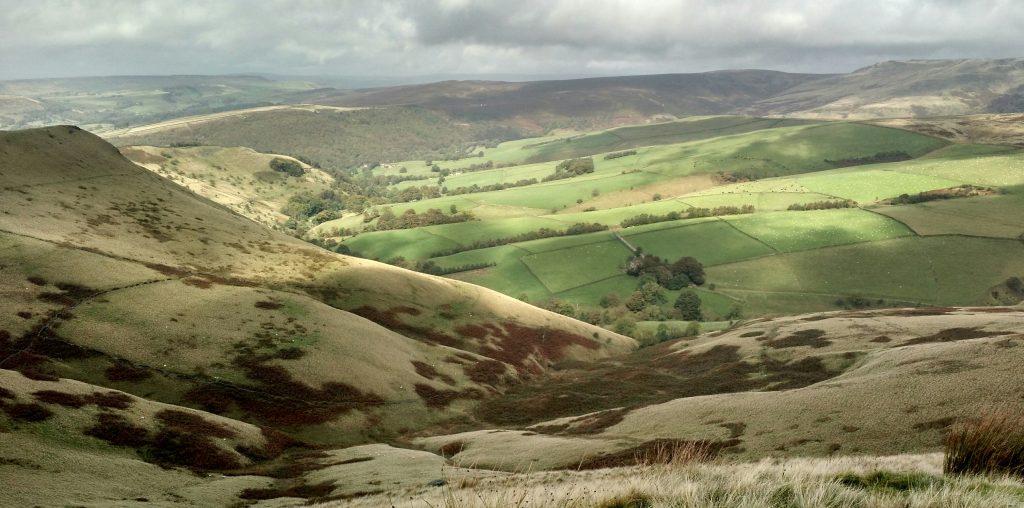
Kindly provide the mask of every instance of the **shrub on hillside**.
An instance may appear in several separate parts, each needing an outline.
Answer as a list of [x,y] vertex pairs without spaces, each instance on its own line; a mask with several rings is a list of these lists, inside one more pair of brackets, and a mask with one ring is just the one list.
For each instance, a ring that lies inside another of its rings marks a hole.
[[824,200],[820,201],[801,204],[792,204],[786,209],[790,211],[805,211],[848,208],[856,207],[856,202],[849,200]]
[[288,174],[289,176],[298,177],[304,175],[304,171],[301,165],[294,161],[281,158],[275,158],[270,161],[269,165],[272,170]]
[[555,169],[555,173],[544,178],[544,182],[570,178],[589,173],[594,172],[594,163],[592,157],[581,157],[583,158],[570,159],[560,162]]
[[1017,412],[998,411],[983,415],[979,418],[954,426],[945,439],[945,455],[944,472],[951,475],[964,474],[990,474],[1011,475],[1024,478],[1024,414]]
[[637,154],[637,150],[627,150],[609,153],[604,156],[605,161],[628,156]]

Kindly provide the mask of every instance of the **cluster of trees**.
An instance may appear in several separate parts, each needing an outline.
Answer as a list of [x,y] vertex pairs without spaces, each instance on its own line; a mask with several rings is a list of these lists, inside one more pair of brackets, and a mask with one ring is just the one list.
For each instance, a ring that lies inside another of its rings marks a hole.
[[965,184],[958,187],[936,191],[931,191],[919,193],[915,195],[910,195],[905,193],[895,198],[888,200],[889,204],[900,205],[915,204],[929,201],[967,197],[979,195],[985,192],[994,192],[993,190],[968,184]]
[[544,182],[570,178],[589,173],[594,172],[594,163],[592,157],[584,157],[580,158],[570,159],[561,162],[557,165],[553,174],[543,178]]
[[301,221],[308,221],[316,224],[339,217],[345,204],[334,190],[326,190],[319,193],[305,191],[291,196],[281,212],[293,218],[290,222]]
[[706,277],[703,265],[697,259],[688,256],[682,257],[675,261],[670,263],[658,257],[640,252],[628,260],[626,271],[628,275],[637,277],[650,275],[658,285],[670,290],[676,290],[684,288],[692,284],[699,286],[705,283]]
[[293,177],[299,177],[304,175],[305,171],[299,163],[291,160],[275,157],[269,163],[270,168],[275,171],[287,174]]
[[480,249],[545,238],[576,235],[608,230],[608,226],[597,223],[588,224],[584,223],[576,223],[564,230],[559,230],[547,228],[541,228],[537,230],[523,233],[514,236],[475,241],[469,244],[461,245],[442,251],[432,253],[429,257],[441,257],[467,251]]
[[414,267],[415,270],[424,273],[440,276],[461,272],[492,267],[497,265],[493,262],[477,263],[463,265],[444,268],[439,266],[433,260],[425,260],[417,263]]
[[805,211],[830,209],[851,208],[856,207],[857,203],[855,201],[847,200],[825,200],[802,204],[792,204],[786,209],[792,211]]
[[641,279],[636,290],[629,295],[623,303],[627,310],[644,319],[662,320],[667,319],[677,319],[689,321],[704,321],[702,303],[698,295],[692,290],[681,291],[673,303],[671,311],[665,312],[661,305],[668,303],[668,297],[664,288],[651,277],[646,276]]
[[886,152],[880,152],[870,156],[856,158],[833,160],[825,159],[823,161],[836,167],[844,167],[871,164],[903,161],[913,159],[911,155],[904,151],[888,151]]
[[539,182],[535,177],[528,179],[522,179],[515,182],[510,182],[493,184],[481,186],[477,184],[469,186],[460,187],[453,189],[445,189],[445,194],[450,195],[455,195],[503,190],[505,189],[532,185]]
[[610,160],[614,159],[628,156],[637,154],[637,151],[632,149],[631,150],[627,150],[609,153],[604,156],[604,160]]
[[624,220],[619,224],[624,228],[654,223],[685,219],[754,213],[755,209],[752,205],[745,205],[740,207],[732,206],[724,206],[711,209],[707,208],[693,208],[680,212],[673,211],[662,215],[644,213]]
[[374,183],[379,185],[388,186],[407,181],[419,181],[432,179],[432,177],[424,175],[416,175],[400,174],[398,175],[375,175],[372,177],[376,180]]
[[448,215],[438,209],[432,208],[422,213],[417,213],[410,208],[400,215],[394,214],[390,208],[385,208],[380,214],[376,223],[368,227],[367,231],[378,231],[402,229],[406,229],[434,225],[464,222],[474,219],[471,213],[463,211]]

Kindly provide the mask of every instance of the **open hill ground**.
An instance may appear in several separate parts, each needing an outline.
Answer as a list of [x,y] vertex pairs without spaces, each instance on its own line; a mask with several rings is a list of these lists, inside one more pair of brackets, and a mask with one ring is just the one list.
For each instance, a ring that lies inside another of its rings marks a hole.
[[[758,71],[516,84],[464,82],[343,93],[274,84],[232,93],[261,98],[227,113],[203,97],[146,127],[127,122],[110,143],[68,125],[0,134],[0,469],[0,505],[465,506],[1020,506],[1024,501],[1020,478],[943,474],[941,453],[946,436],[992,412],[1020,413],[1024,335],[1024,154],[1012,114],[855,121],[847,119],[1013,111],[1019,61],[885,63],[842,76],[803,76]],[[6,87],[0,114],[53,106]],[[680,262],[635,276],[639,253]],[[274,230],[305,231],[292,212],[306,204],[307,242]],[[730,106],[758,116],[722,115]]]

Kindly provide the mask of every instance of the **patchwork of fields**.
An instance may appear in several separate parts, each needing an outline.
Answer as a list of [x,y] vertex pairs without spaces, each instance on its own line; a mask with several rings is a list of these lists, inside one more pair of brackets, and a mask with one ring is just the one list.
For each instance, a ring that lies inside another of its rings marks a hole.
[[[625,312],[615,304],[629,299],[643,282],[624,273],[634,248],[671,262],[687,255],[705,266],[707,282],[696,288],[706,320],[819,311],[851,306],[987,304],[1008,278],[1023,274],[1024,235],[1024,151],[1012,147],[956,144],[914,132],[866,124],[719,116],[701,117],[580,134],[561,134],[508,142],[456,161],[404,161],[376,167],[373,174],[398,179],[391,187],[398,190],[437,185],[449,191],[440,197],[384,206],[397,215],[407,211],[469,212],[473,221],[374,232],[376,218],[352,214],[317,225],[307,235],[357,255],[414,268],[426,263],[448,276],[607,325],[626,316],[641,323],[673,318],[672,304],[681,290],[666,290],[653,310]],[[546,181],[561,160],[589,156],[594,169],[573,177]],[[910,197],[971,185],[983,191],[955,199],[910,199],[904,204],[889,204],[902,194]],[[956,266],[969,258],[971,266]]]

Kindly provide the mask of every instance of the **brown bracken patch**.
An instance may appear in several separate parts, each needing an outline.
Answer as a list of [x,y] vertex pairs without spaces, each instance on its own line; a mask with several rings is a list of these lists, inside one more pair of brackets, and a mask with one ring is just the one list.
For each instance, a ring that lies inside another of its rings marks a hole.
[[423,401],[427,407],[434,409],[443,409],[449,406],[455,399],[482,399],[483,393],[475,389],[467,389],[462,391],[448,390],[440,390],[425,384],[417,383],[414,387],[417,394]]
[[279,309],[284,306],[282,303],[273,301],[258,301],[253,305],[257,308],[271,310]]
[[54,404],[74,408],[80,408],[86,405],[88,402],[85,398],[79,395],[51,390],[35,391],[32,396],[38,401],[43,403]]
[[700,461],[713,460],[725,449],[739,445],[741,441],[737,439],[722,441],[662,439],[655,439],[627,449],[583,460],[576,466],[582,470],[633,466],[643,464]]
[[385,310],[381,310],[368,306],[363,306],[349,311],[376,323],[397,333],[428,342],[456,348],[464,349],[462,341],[444,332],[427,327],[408,324],[399,316],[403,314],[414,316],[421,314],[420,310],[412,307],[400,306]]
[[466,444],[462,441],[456,441],[448,442],[440,448],[439,452],[442,457],[449,458],[454,456],[462,452],[466,448]]
[[755,364],[744,360],[739,354],[739,347],[734,345],[718,345],[699,353],[688,351],[679,352],[674,349],[678,341],[671,341],[638,350],[628,355],[595,361],[552,372],[549,376],[511,386],[504,393],[483,401],[474,410],[479,420],[498,425],[527,425],[559,418],[618,408],[655,404],[678,398],[764,389],[782,390],[806,386],[832,377],[840,373],[828,369],[819,358],[811,357],[793,361],[778,360],[768,357]]
[[311,499],[322,498],[330,495],[334,490],[333,482],[329,481],[317,484],[310,484],[291,482],[284,482],[287,484],[279,487],[256,489],[258,488],[251,488],[243,490],[239,495],[240,499],[253,500],[267,500],[287,497],[296,498]]
[[463,365],[463,370],[469,378],[475,382],[495,386],[502,384],[506,379],[507,368],[505,364],[496,360],[484,359],[468,365]]
[[928,343],[947,342],[966,340],[988,337],[1012,334],[1014,332],[1002,331],[988,331],[982,330],[978,327],[966,328],[959,328],[959,327],[940,331],[934,334],[913,339],[904,342],[905,345],[911,345]]
[[145,446],[149,439],[149,431],[143,427],[132,424],[121,415],[110,413],[99,413],[96,417],[96,424],[84,430],[84,434],[101,439],[113,445],[137,448]]
[[52,412],[37,403],[17,403],[13,404],[0,404],[0,408],[4,412],[11,418],[17,421],[32,422],[39,422],[48,419],[52,416]]
[[178,410],[170,409],[166,409],[156,413],[155,417],[159,420],[168,428],[184,432],[219,438],[231,438],[237,435],[236,431],[223,425],[211,422],[196,414]]
[[413,360],[411,362],[417,374],[427,379],[432,380],[439,379],[449,385],[454,385],[455,383],[453,379],[449,376],[438,372],[433,366],[421,361]]
[[179,280],[184,284],[202,289],[208,289],[213,286],[213,282],[206,278],[195,276],[191,276],[183,278]]
[[104,371],[104,375],[107,380],[114,381],[137,382],[144,380],[152,376],[151,372],[143,368],[137,367],[130,363],[125,361],[117,361]]
[[766,342],[766,345],[773,348],[788,348],[805,346],[815,348],[820,348],[828,346],[832,343],[824,338],[825,332],[819,329],[807,329],[797,331],[786,337]]

